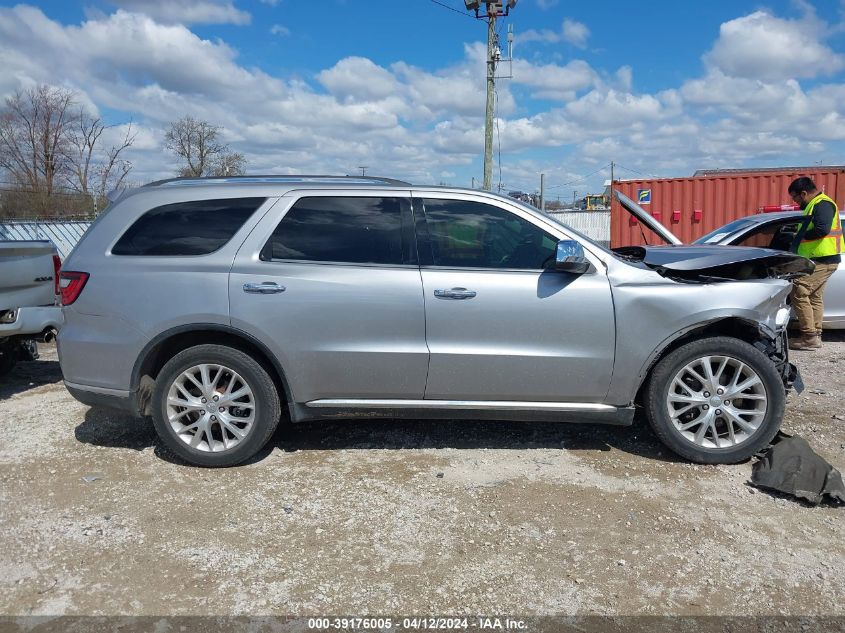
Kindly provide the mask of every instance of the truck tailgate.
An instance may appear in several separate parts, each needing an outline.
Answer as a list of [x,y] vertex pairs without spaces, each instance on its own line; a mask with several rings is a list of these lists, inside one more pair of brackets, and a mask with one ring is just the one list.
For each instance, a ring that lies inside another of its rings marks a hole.
[[0,241],[0,311],[24,307],[52,305],[56,303],[53,256],[57,252],[52,243],[47,241]]

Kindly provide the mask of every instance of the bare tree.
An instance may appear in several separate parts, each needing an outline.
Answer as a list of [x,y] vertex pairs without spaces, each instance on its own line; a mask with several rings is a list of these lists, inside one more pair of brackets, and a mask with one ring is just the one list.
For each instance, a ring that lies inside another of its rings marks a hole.
[[93,197],[97,207],[97,199],[102,198],[112,189],[119,187],[132,168],[132,163],[121,158],[121,153],[132,145],[137,135],[130,121],[120,142],[103,151],[99,147],[101,135],[113,126],[107,126],[100,117],[95,117],[80,109],[79,113],[74,125],[68,130],[67,155],[69,173],[66,180],[70,188],[84,195]]
[[52,195],[59,177],[67,169],[66,150],[68,129],[75,123],[77,115],[73,108],[77,93],[68,89],[41,85],[23,91],[19,90],[5,100],[5,107],[0,118],[0,167],[6,170],[15,182],[27,187],[33,192],[42,192],[48,196]]
[[242,153],[228,151],[218,156],[214,163],[211,175],[216,176],[232,176],[245,174],[246,161]]
[[94,152],[100,137],[107,127],[99,117],[89,117],[81,107],[76,120],[69,128],[67,132],[66,155],[69,165],[69,172],[66,177],[67,182],[71,188],[85,195],[89,195],[89,178],[92,167],[92,161],[95,157]]
[[0,112],[0,168],[15,185],[16,213],[64,213],[91,207],[92,197],[96,208],[98,199],[104,196],[109,187],[120,185],[132,167],[120,154],[134,143],[135,135],[131,122],[120,142],[106,150],[101,149],[103,134],[110,128],[98,117],[92,116],[76,103],[77,93],[65,88],[43,85],[16,92],[5,100],[5,105]]
[[131,122],[127,127],[126,133],[121,143],[113,146],[106,152],[106,159],[97,167],[97,174],[99,180],[97,194],[99,197],[103,197],[110,191],[121,187],[132,168],[132,164],[130,161],[120,158],[121,152],[132,145],[137,134],[132,133]]
[[243,174],[246,162],[242,154],[230,150],[228,146],[219,140],[222,128],[203,120],[198,120],[189,115],[170,124],[165,136],[165,146],[183,160],[185,164],[178,171],[179,175],[185,177],[194,177]]

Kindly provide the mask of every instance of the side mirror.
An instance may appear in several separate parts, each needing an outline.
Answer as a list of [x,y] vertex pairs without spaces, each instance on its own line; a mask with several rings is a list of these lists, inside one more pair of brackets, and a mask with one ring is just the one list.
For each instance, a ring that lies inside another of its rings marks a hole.
[[583,248],[579,242],[572,240],[560,240],[557,245],[556,253],[555,270],[565,272],[577,274],[587,273],[591,268],[590,262],[586,259]]

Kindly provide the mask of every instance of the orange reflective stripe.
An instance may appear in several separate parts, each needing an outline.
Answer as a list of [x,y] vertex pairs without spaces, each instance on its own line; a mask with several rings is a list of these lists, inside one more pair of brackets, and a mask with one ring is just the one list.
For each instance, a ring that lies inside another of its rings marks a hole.
[[819,243],[826,239],[836,239],[836,248],[837,250],[835,254],[841,254],[845,248],[845,244],[843,244],[843,230],[836,230],[838,231],[833,231],[825,237],[812,240],[802,240],[801,244]]
[[[843,230],[841,226],[838,228],[832,229],[827,235],[821,238],[817,238],[812,240],[802,240],[801,244],[802,243],[816,242],[824,239],[838,237],[843,237]],[[833,225],[839,224],[840,218],[836,217],[834,219]]]
[[843,237],[843,232],[842,228],[837,230],[830,231],[830,233],[823,237],[810,240],[802,240],[801,243],[805,243],[816,242],[826,239],[830,238]]

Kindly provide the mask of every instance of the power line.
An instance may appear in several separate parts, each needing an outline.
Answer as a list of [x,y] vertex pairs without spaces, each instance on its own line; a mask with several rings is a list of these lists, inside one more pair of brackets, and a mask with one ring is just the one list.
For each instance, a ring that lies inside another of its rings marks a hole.
[[605,170],[610,167],[609,163],[594,172],[587,175],[571,181],[566,183],[550,186],[547,188],[550,189],[564,187],[583,182]]
[[624,166],[616,163],[616,167],[619,167],[625,170],[644,177],[649,178],[659,178],[658,176],[651,174],[646,174],[630,168]]
[[437,0],[429,0],[433,3],[449,10],[471,19],[476,19],[472,15],[454,8]]

